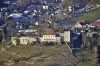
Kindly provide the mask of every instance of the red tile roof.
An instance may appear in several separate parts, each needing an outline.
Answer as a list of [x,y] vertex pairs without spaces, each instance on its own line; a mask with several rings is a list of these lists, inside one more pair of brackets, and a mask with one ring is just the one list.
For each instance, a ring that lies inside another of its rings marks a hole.
[[91,22],[90,24],[91,26],[95,26],[100,27],[100,22]]

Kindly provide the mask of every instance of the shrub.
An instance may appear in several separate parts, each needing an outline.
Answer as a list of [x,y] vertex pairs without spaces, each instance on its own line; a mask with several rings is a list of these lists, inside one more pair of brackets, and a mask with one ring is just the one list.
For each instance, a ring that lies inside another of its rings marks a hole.
[[48,46],[48,42],[42,42],[41,45],[44,46]]
[[4,60],[0,60],[0,65],[6,65],[4,64],[8,61],[6,60],[2,59]]
[[33,45],[31,46],[38,44],[34,41],[29,45]]

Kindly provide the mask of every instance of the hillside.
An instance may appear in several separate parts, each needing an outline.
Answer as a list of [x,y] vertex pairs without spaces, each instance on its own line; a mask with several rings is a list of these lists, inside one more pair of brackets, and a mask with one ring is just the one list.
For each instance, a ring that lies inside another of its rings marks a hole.
[[100,8],[96,9],[90,12],[80,14],[73,18],[69,19],[69,21],[73,21],[82,20],[92,21],[100,19]]

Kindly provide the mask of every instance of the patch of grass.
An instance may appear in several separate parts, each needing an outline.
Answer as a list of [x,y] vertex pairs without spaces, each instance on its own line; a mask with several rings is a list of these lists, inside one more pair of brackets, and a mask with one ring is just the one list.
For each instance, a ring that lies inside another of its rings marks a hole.
[[7,53],[0,53],[0,59],[5,59],[11,57],[16,57],[14,56],[23,57],[21,56],[26,57],[35,57],[48,56],[48,57],[57,56],[61,55],[62,53],[59,49],[59,48],[62,49],[60,48],[64,49],[67,47],[65,46],[54,46],[46,47],[34,46],[30,47],[26,46],[17,46],[15,47],[14,47],[6,49]]
[[92,21],[100,19],[100,8],[98,8],[90,12],[80,14],[77,16],[73,18],[69,19],[69,21],[74,21],[81,20]]
[[[2,52],[4,53],[0,53],[0,60],[5,59],[3,60],[7,60],[7,62],[10,60],[14,60],[15,62],[15,60],[19,62],[16,64],[13,65],[15,66],[32,66],[34,65],[29,63],[35,63],[34,66],[41,66],[41,64],[46,64],[48,65],[49,63],[53,64],[54,62],[55,61],[52,62],[53,59],[51,58],[61,57],[63,53],[62,50],[62,49],[66,49],[67,52],[67,48],[66,45],[62,45],[64,46],[41,46],[43,47],[39,46],[30,46],[32,47],[26,46],[18,46],[6,49],[7,53]],[[45,66],[47,65],[43,65]]]

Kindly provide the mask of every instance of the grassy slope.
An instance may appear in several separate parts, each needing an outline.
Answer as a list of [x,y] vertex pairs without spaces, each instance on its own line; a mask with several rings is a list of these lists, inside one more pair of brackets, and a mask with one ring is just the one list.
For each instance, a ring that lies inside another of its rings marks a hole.
[[79,14],[78,16],[71,19],[69,20],[72,21],[76,21],[82,19],[82,20],[93,21],[99,19],[100,19],[100,8],[99,8],[97,9],[96,9],[90,12]]
[[[36,65],[33,66],[42,66],[41,65],[41,61],[40,63],[39,59],[31,59],[36,57],[40,58],[45,57],[46,58],[50,58],[62,56],[63,52],[62,54],[62,49],[66,49],[66,51],[69,50],[67,46],[66,48],[65,44],[64,46],[55,46],[47,47],[33,46],[30,47],[26,46],[18,46],[7,49],[6,48],[7,53],[0,53],[0,60],[5,59],[5,60],[9,58],[13,58],[26,57],[30,57],[32,58],[24,62],[35,62]],[[16,66],[32,66],[34,65],[21,62],[20,63],[13,65]],[[54,63],[53,62],[45,60],[47,61],[44,61],[48,63],[47,64],[50,62],[50,63]]]
[[57,49],[56,47],[47,48],[45,47],[31,46],[33,47],[21,46],[15,46],[17,47],[13,47],[6,50],[8,52],[6,53],[0,53],[0,59],[5,59],[11,57],[9,56],[13,56],[13,53],[17,53],[14,55],[18,56],[16,55],[28,57],[33,56],[35,57],[45,55],[47,56],[58,55],[62,53],[58,50]]

